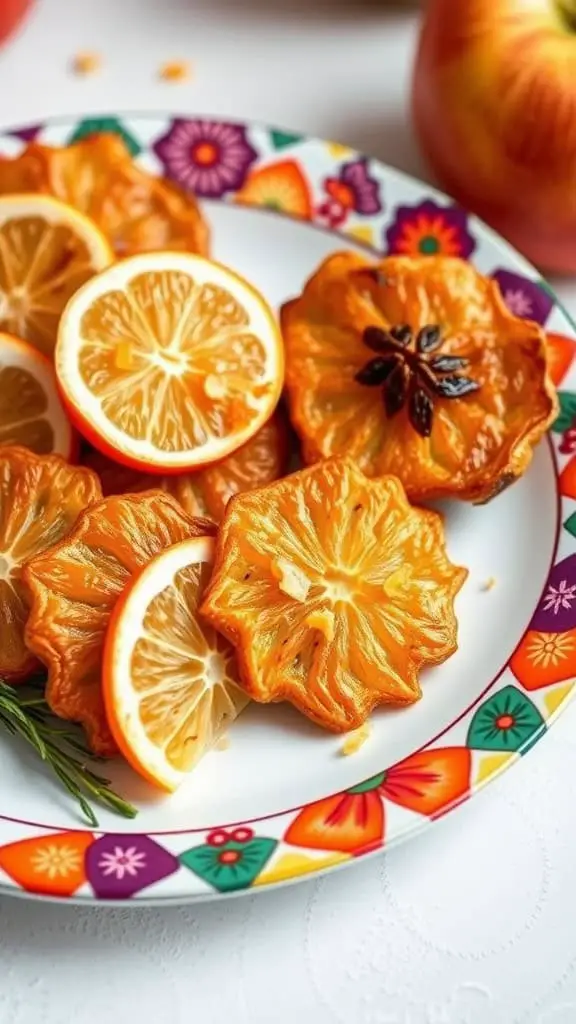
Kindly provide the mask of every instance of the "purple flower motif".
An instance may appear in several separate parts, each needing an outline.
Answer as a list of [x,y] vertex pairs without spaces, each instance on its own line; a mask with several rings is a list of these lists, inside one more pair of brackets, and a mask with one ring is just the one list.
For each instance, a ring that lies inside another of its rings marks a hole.
[[544,599],[543,611],[552,611],[554,615],[557,615],[561,609],[571,610],[572,604],[576,599],[576,584],[569,586],[567,580],[560,580],[559,587],[549,586]]
[[153,147],[164,166],[166,175],[185,188],[200,196],[208,198],[220,198],[226,193],[238,190],[243,185],[250,167],[257,158],[257,153],[247,141],[246,128],[235,124],[211,121],[175,119],[167,134],[158,140]]
[[382,207],[379,194],[380,186],[376,179],[370,177],[368,173],[368,162],[366,157],[355,161],[344,164],[337,179],[327,178],[325,185],[326,190],[331,197],[341,201],[344,206],[350,207],[357,213],[364,215],[372,215],[381,211]]
[[560,562],[552,569],[545,592],[530,624],[530,630],[546,633],[562,633],[576,628],[576,555],[572,555]]
[[385,249],[391,254],[403,254],[412,256],[431,255],[443,255],[469,258],[476,247],[476,241],[469,231],[467,214],[459,206],[452,204],[442,206],[431,200],[426,200],[414,206],[399,206],[395,212],[395,219],[385,232],[384,237]]
[[356,213],[364,215],[372,215],[378,213],[382,210],[382,204],[380,198],[380,186],[377,180],[368,176],[368,160],[364,158],[344,165],[340,174],[340,180],[349,186],[352,192],[354,200],[353,207]]
[[107,834],[98,839],[88,850],[86,856],[86,874],[95,894],[102,899],[124,899],[174,873],[180,867],[177,859],[157,843],[145,835]]
[[519,317],[530,319],[542,325],[546,323],[554,305],[554,301],[548,292],[541,287],[537,282],[516,273],[503,269],[499,269],[492,274],[493,279],[498,283],[505,303],[512,313]]
[[507,307],[512,313],[518,317],[525,318],[529,318],[532,308],[532,304],[525,292],[520,289],[515,290],[509,289],[504,296]]
[[368,175],[368,158],[362,158],[343,165],[338,176],[325,178],[324,187],[327,197],[316,211],[320,219],[328,222],[329,226],[335,228],[343,224],[351,211],[367,216],[376,214],[382,210],[382,204],[380,198],[380,186],[377,180]]
[[134,846],[118,845],[113,851],[103,852],[99,862],[98,867],[106,877],[113,876],[121,882],[127,875],[134,878],[146,867],[146,854]]

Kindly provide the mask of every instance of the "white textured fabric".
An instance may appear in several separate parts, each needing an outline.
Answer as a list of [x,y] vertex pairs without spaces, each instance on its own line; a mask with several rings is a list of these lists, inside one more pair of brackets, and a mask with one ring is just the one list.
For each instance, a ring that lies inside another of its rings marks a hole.
[[138,1006],[143,1020],[188,1024],[192,1015],[203,1024],[282,1024],[296,1020],[328,1024],[573,1024],[576,1019],[576,887],[573,868],[576,843],[573,807],[573,779],[576,773],[575,706],[521,764],[453,815],[402,847],[312,883],[202,906],[160,911],[69,908],[0,899],[1,1024],[88,1024],[111,1015],[118,1021]]
[[[576,1024],[576,812],[576,705],[518,766],[453,815],[402,847],[319,881],[204,906],[161,911],[82,909],[0,898],[0,1024],[91,1024],[138,1014],[143,1022],[218,1024],[468,1024]],[[49,115],[155,109],[251,117],[345,141],[407,170],[424,175],[407,118],[407,89],[417,16],[364,0],[42,0],[33,19],[0,61],[0,119],[4,125],[33,122]],[[180,57],[192,60],[196,78],[190,85],[170,86],[154,80],[159,63]],[[70,56],[90,47],[103,57],[102,74],[81,81],[68,76]],[[576,286],[564,283],[557,288],[573,315],[576,311]]]

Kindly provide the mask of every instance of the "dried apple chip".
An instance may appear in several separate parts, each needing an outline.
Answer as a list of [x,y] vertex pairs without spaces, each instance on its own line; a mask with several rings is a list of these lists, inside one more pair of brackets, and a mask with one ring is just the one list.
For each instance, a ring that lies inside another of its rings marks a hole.
[[437,513],[410,507],[400,482],[391,476],[370,481],[351,460],[334,458],[261,489],[232,498],[218,536],[214,573],[201,608],[202,614],[235,645],[242,685],[251,698],[264,703],[287,700],[320,726],[337,732],[358,728],[377,704],[411,704],[420,697],[419,671],[423,666],[441,663],[457,650],[457,625],[453,602],[468,572],[451,564],[446,553],[442,518]]

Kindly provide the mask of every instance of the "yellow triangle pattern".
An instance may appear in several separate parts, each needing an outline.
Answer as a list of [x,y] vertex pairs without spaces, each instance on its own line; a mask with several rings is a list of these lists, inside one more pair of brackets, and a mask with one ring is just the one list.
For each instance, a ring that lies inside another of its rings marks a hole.
[[353,155],[354,151],[347,146],[336,142],[327,142],[326,145],[330,155],[337,159],[344,159]]
[[485,782],[517,756],[513,753],[500,753],[490,754],[482,757],[479,763],[474,783],[477,787]]
[[544,704],[547,713],[547,717],[552,715],[562,703],[574,687],[574,680],[569,683],[562,685],[547,693],[544,697]]
[[301,852],[295,853],[290,852],[281,855],[278,859],[274,860],[271,866],[261,873],[253,884],[255,886],[261,886],[288,880],[295,877],[300,876],[324,869],[345,861],[351,859],[349,854],[339,853],[329,853],[316,857],[311,857]]
[[374,246],[374,233],[372,227],[361,225],[357,225],[348,229],[347,233],[351,236],[364,243]]

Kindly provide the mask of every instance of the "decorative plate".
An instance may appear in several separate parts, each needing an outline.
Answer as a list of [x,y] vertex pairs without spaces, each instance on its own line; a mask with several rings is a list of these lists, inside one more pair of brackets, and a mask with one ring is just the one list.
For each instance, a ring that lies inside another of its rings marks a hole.
[[60,789],[18,742],[0,734],[0,892],[84,901],[180,902],[204,899],[295,880],[362,858],[416,831],[456,807],[524,755],[542,737],[570,698],[576,681],[576,366],[572,366],[576,330],[554,295],[529,264],[484,226],[427,186],[343,146],[255,124],[211,120],[129,115],[74,121],[53,121],[0,135],[0,154],[15,155],[28,139],[61,145],[99,129],[118,131],[142,165],[172,178],[204,199],[214,231],[214,254],[254,282],[274,305],[295,294],[321,258],[346,245],[372,253],[447,253],[468,258],[499,281],[507,304],[518,314],[538,320],[549,333],[553,372],[560,389],[561,413],[548,442],[541,445],[527,477],[485,508],[451,505],[446,509],[450,554],[471,573],[458,602],[460,649],[453,658],[424,677],[424,700],[409,709],[374,714],[370,740],[352,757],[341,755],[342,738],[322,733],[289,708],[251,706],[232,728],[229,749],[208,755],[175,797],[159,799],[121,765],[112,767],[116,788],[141,808],[130,825],[99,808],[99,830],[87,831]]

